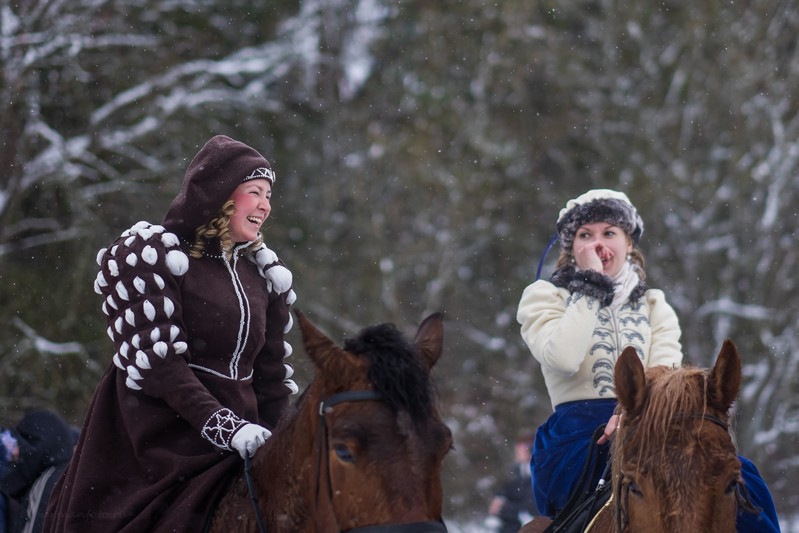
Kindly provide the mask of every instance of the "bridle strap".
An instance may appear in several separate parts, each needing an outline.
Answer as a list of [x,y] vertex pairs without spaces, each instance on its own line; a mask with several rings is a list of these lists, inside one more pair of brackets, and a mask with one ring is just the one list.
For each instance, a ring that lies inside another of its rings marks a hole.
[[675,418],[681,418],[696,419],[708,421],[715,424],[723,429],[727,432],[729,432],[729,424],[719,417],[711,414],[705,413],[699,414],[680,414]]
[[332,407],[341,403],[358,401],[373,400],[382,400],[382,396],[377,392],[373,390],[358,390],[356,391],[346,391],[337,393],[320,402],[319,411],[320,416],[324,417],[325,413],[329,412]]
[[[356,391],[346,391],[334,394],[319,404],[319,426],[317,434],[317,488],[316,492],[317,504],[315,508],[319,509],[319,503],[321,484],[320,478],[323,466],[326,473],[327,483],[328,500],[332,503],[332,484],[329,467],[328,450],[329,441],[327,425],[325,415],[331,412],[333,407],[342,403],[362,401],[380,401],[384,398],[377,392],[373,390],[358,390]],[[447,529],[442,521],[425,521],[403,524],[372,525],[349,529],[346,533],[446,533]],[[248,455],[245,459],[245,477],[253,506],[255,510],[259,531],[265,533],[266,529],[258,505],[250,475],[250,459]]]
[[446,533],[448,528],[440,521],[426,521],[424,522],[418,522],[403,524],[375,525],[366,526],[350,529],[345,533]]
[[326,399],[321,401],[319,405],[319,425],[317,433],[317,466],[316,509],[320,509],[319,504],[321,496],[320,492],[322,484],[321,477],[323,471],[325,471],[327,491],[327,497],[332,506],[333,491],[328,454],[329,438],[327,425],[325,415],[331,412],[334,406],[347,402],[368,401],[378,401],[382,400],[382,396],[377,392],[373,390],[358,390],[356,391],[345,391],[334,394]]

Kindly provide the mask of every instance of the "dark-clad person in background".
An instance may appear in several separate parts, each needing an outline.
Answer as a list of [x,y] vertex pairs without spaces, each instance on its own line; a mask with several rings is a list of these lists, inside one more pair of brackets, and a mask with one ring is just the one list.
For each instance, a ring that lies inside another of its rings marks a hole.
[[[3,432],[9,435],[16,448],[12,459],[6,466],[0,477],[0,489],[7,505],[7,510],[4,516],[6,527],[0,531],[4,533],[40,533],[43,529],[44,510],[40,503],[47,500],[55,482],[64,470],[72,455],[76,440],[74,431],[60,415],[48,410],[35,410],[25,414],[15,426]],[[3,436],[0,440],[7,442],[7,438]]]
[[530,464],[533,435],[529,433],[520,433],[515,440],[513,449],[514,457],[511,475],[499,488],[495,493],[489,505],[489,519],[487,523],[498,533],[516,533],[522,526],[534,518],[535,510],[531,481]]

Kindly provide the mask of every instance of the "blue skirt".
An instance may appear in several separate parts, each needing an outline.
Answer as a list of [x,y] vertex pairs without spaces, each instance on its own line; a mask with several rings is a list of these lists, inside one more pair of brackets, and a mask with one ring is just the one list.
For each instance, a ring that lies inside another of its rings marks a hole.
[[[538,428],[534,441],[531,466],[533,489],[537,508],[541,514],[552,517],[564,508],[582,475],[589,449],[592,436],[597,427],[607,422],[612,415],[616,405],[616,399],[566,402],[557,406],[554,412],[545,423]],[[602,463],[589,483],[591,487],[596,486],[607,458],[609,445],[601,445]]]
[[[577,487],[583,472],[594,431],[599,426],[606,423],[615,410],[616,402],[614,398],[568,402],[557,406],[554,413],[537,429],[531,461],[532,482],[536,506],[542,515],[553,517],[564,508],[574,490],[593,490],[608,459],[609,445],[598,446],[600,463],[585,487]],[[759,513],[737,512],[737,533],[762,533],[781,532],[772,496],[754,464],[741,456],[742,477],[752,502],[763,511]]]

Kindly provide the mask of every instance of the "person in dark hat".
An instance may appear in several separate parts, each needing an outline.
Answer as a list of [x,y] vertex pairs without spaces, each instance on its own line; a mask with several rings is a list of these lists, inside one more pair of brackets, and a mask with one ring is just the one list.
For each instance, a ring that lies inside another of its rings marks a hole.
[[[19,445],[16,437],[10,429],[6,428],[0,428],[0,477],[5,476],[9,466],[13,466],[13,462],[17,460],[19,455]],[[0,486],[0,533],[6,533],[7,529],[8,500],[8,496],[4,493]]]
[[[625,193],[607,189],[593,189],[567,202],[556,220],[561,252],[550,280],[538,279],[524,290],[517,312],[522,338],[541,367],[554,412],[536,432],[531,463],[533,488],[538,511],[551,518],[564,508],[574,491],[593,491],[607,461],[607,442],[616,426],[613,374],[616,361],[625,346],[635,347],[645,367],[681,365],[682,361],[681,332],[677,316],[661,290],[650,288],[645,284],[644,257],[637,245],[644,232],[644,221]],[[780,531],[773,501],[754,464],[741,457],[743,478],[755,503],[763,509],[762,514],[738,513],[738,531]],[[595,429],[607,422],[605,433],[599,440],[598,468],[584,486],[578,487]]]
[[0,490],[9,507],[4,518],[8,526],[0,531],[10,533],[24,532],[29,533],[42,532],[43,511],[39,505],[43,495],[49,495],[56,472],[59,476],[72,454],[75,442],[71,428],[57,413],[47,410],[34,410],[25,414],[16,425],[0,434],[0,441],[6,442],[10,436],[14,451],[13,457],[0,477]]
[[72,460],[56,485],[47,510],[45,528],[47,532],[202,532],[210,507],[244,456],[254,454],[270,435],[296,386],[291,379],[292,368],[283,361],[292,351],[284,339],[292,324],[289,308],[296,298],[291,273],[262,240],[260,230],[270,214],[275,174],[267,160],[252,147],[220,134],[207,141],[187,168],[180,191],[169,208],[162,224],[137,223],[96,256],[100,269],[95,282],[115,352],[91,402]]

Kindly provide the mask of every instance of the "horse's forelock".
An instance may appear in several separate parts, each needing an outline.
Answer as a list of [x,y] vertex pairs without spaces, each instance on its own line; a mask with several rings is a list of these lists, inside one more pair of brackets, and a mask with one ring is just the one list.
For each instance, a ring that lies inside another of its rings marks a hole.
[[647,371],[647,397],[643,411],[640,416],[640,422],[630,434],[628,438],[628,442],[649,443],[661,443],[666,453],[668,438],[689,438],[689,434],[682,431],[675,431],[675,420],[689,416],[701,416],[707,412],[707,375],[703,369],[687,366],[676,368],[652,368]]
[[432,401],[432,391],[429,375],[415,354],[412,346],[393,324],[381,324],[365,328],[356,338],[347,340],[344,345],[344,350],[369,359],[369,379],[374,387],[382,396],[384,401],[395,411],[406,410],[414,420],[420,420],[428,415]]
[[[627,475],[647,477],[658,495],[654,504],[658,508],[648,508],[648,516],[654,526],[666,530],[686,530],[675,525],[683,518],[690,517],[698,519],[710,512],[710,507],[702,506],[701,494],[686,488],[700,486],[724,470],[724,466],[736,461],[735,449],[729,436],[722,433],[712,420],[705,419],[704,414],[726,419],[725,414],[713,408],[708,401],[708,372],[698,367],[684,366],[677,368],[658,367],[647,369],[645,398],[640,411],[634,415],[623,415],[617,435],[612,442],[614,495],[618,502],[616,525],[619,531],[631,529],[629,509],[632,504],[621,480]],[[715,429],[699,434],[701,423]],[[638,529],[650,525],[642,522],[634,524]],[[631,417],[625,421],[624,416]]]

